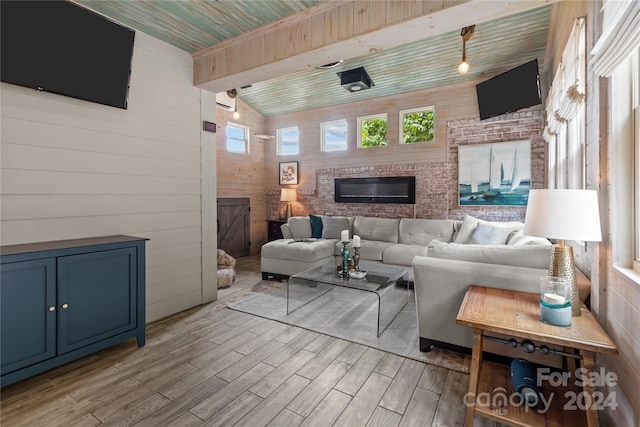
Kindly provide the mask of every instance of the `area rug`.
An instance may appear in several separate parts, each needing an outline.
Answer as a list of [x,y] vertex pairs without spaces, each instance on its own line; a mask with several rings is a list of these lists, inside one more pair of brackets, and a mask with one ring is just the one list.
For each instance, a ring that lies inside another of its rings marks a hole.
[[227,302],[227,306],[231,309],[274,320],[299,327],[361,344],[401,356],[465,373],[469,373],[470,356],[447,350],[435,348],[429,353],[419,352],[419,340],[413,290],[406,290],[408,303],[378,337],[377,332],[377,296],[372,293],[337,287],[287,315],[287,282],[261,281],[253,287],[252,292],[237,300]]

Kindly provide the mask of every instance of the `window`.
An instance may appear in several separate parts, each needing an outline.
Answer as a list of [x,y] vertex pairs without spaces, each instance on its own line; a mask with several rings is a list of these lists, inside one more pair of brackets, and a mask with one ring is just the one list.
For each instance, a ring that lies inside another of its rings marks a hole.
[[358,148],[364,148],[386,146],[387,144],[387,117],[386,112],[382,114],[372,115],[371,116],[359,117],[357,121],[358,125]]
[[236,124],[229,122],[226,128],[226,145],[227,151],[231,152],[240,153],[249,153],[249,128],[245,126]]
[[546,108],[547,116],[547,125],[542,136],[549,144],[548,155],[548,187],[562,189],[580,189],[585,188],[585,177],[586,111],[585,104],[586,60],[585,25],[584,18],[580,18],[575,21],[573,30],[563,51],[562,59],[554,76],[547,100]]
[[[636,274],[640,273],[640,160],[639,154],[640,146],[639,128],[640,124],[640,66],[640,47],[636,46],[627,56],[608,63],[603,61],[602,74],[608,76],[610,106],[608,116],[611,153],[610,179],[611,185],[611,215],[612,245],[614,264],[618,270],[627,273],[627,269],[633,269]],[[633,6],[640,9],[640,5]]]
[[434,141],[434,107],[432,106],[417,109],[400,111],[400,121],[401,125],[400,130],[400,137],[399,139],[401,144],[407,144]]
[[586,127],[585,109],[584,102],[578,107],[578,111],[575,117],[567,122],[567,168],[568,172],[567,181],[567,188],[576,189],[581,189],[585,188],[585,181],[584,177],[586,167],[585,152],[584,148],[586,135],[585,131]]
[[298,127],[289,127],[287,128],[277,129],[277,155],[283,156],[288,155],[295,155],[299,154],[299,134]]
[[322,151],[326,152],[339,151],[347,151],[347,123],[345,119],[326,122],[321,123]]

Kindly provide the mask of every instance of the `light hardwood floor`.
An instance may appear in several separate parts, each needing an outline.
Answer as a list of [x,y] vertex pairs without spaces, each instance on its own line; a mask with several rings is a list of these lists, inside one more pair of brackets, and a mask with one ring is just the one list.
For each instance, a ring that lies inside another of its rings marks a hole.
[[408,359],[354,343],[228,309],[224,304],[245,294],[260,280],[259,256],[238,259],[238,278],[231,288],[220,290],[218,301],[177,314],[147,325],[147,346],[140,348],[132,340],[2,389],[0,423],[3,427],[39,426],[249,426],[462,426],[465,408],[461,401],[468,388],[468,375]]

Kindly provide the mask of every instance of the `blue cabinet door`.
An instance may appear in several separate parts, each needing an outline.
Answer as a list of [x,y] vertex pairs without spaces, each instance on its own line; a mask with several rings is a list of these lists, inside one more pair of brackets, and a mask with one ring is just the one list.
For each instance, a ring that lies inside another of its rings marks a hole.
[[58,353],[62,354],[97,342],[136,328],[137,324],[136,308],[137,300],[137,268],[135,247],[58,257]]
[[56,356],[56,293],[55,258],[50,258],[35,260],[7,263],[0,265],[0,345],[1,371],[2,375]]

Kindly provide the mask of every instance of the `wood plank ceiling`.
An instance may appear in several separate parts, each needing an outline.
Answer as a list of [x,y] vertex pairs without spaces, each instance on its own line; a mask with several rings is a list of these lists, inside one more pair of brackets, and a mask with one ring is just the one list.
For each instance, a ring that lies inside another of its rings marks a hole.
[[[457,67],[462,57],[462,40],[459,30],[453,31],[368,55],[345,59],[343,64],[333,69],[310,69],[260,82],[253,82],[249,88],[237,88],[240,98],[266,117],[274,116],[429,88],[481,78],[488,78],[535,58],[543,65],[552,5],[544,6],[498,19],[476,24],[474,37],[466,44],[467,61],[471,64],[471,71],[465,76],[458,74]],[[258,1],[246,1],[78,0],[76,1],[115,20],[192,53],[274,22],[320,3],[316,0]],[[336,72],[364,66],[375,84],[374,88],[351,94],[340,86],[340,80]]]

